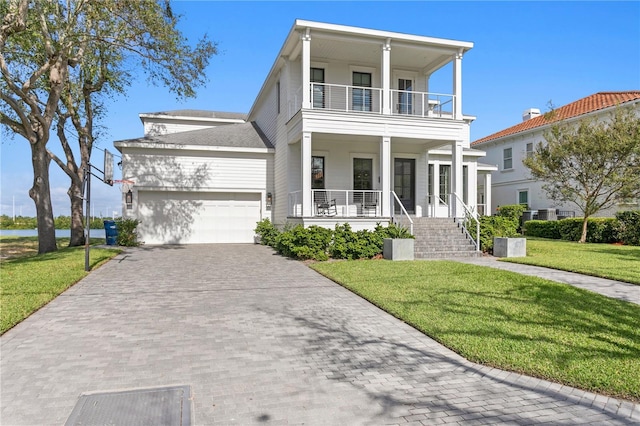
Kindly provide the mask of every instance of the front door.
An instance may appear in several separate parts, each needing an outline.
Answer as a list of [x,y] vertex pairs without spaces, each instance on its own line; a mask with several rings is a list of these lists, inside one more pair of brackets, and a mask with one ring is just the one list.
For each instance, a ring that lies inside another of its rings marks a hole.
[[[394,161],[394,191],[409,214],[410,213],[415,213],[415,159],[396,158]],[[398,212],[398,207],[396,207],[396,212]]]

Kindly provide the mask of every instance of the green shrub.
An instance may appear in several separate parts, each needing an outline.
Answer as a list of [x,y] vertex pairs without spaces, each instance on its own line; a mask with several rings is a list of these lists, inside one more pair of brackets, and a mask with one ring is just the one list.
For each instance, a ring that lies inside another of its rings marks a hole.
[[279,233],[278,229],[272,224],[270,220],[265,218],[257,223],[255,230],[256,234],[260,236],[260,242],[262,245],[266,245],[274,247]]
[[526,236],[533,237],[538,237],[552,239],[560,239],[559,221],[530,220],[524,223],[523,227],[523,231]]
[[305,229],[302,225],[297,225],[290,229],[282,232],[276,237],[275,247],[278,252],[288,257],[300,259],[310,259],[323,261],[328,259],[328,250],[332,237],[332,231],[315,225]]
[[629,245],[640,246],[640,210],[633,211],[616,212],[616,218],[618,221],[618,228],[617,226],[618,237],[623,243]]
[[130,247],[139,246],[140,243],[137,240],[137,227],[140,221],[136,219],[132,219],[124,218],[120,217],[115,219],[116,227],[118,234],[116,240],[117,245],[122,246]]
[[[593,243],[611,243],[618,241],[617,233],[618,223],[616,218],[589,218],[587,222],[587,235],[586,242]],[[558,221],[558,229],[561,239],[571,241],[579,241],[582,233],[583,218],[567,218]]]
[[336,225],[333,233],[333,237],[329,252],[331,257],[337,259],[365,259],[372,258],[382,253],[383,249],[383,242],[384,238],[413,238],[413,236],[405,229],[396,226],[392,224],[387,227],[383,227],[378,224],[374,231],[362,230],[354,232],[347,222],[343,225]]
[[487,252],[492,252],[493,246],[493,237],[513,237],[520,236],[517,230],[518,226],[518,220],[515,220],[511,217],[499,215],[501,216],[480,216],[480,246],[482,251]]
[[517,204],[513,205],[504,205],[497,208],[500,217],[501,216],[507,218],[513,221],[517,224],[519,224],[521,218],[525,210],[527,210],[527,206],[522,204]]

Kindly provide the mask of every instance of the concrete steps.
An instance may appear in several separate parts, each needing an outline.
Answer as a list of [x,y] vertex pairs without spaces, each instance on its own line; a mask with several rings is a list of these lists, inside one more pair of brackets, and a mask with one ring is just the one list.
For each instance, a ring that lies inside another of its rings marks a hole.
[[[476,251],[473,243],[463,232],[461,225],[450,218],[416,218],[412,217],[413,222],[413,231],[415,239],[414,246],[414,258],[420,259],[465,258],[480,256],[480,253]],[[408,227],[408,221],[400,224]]]

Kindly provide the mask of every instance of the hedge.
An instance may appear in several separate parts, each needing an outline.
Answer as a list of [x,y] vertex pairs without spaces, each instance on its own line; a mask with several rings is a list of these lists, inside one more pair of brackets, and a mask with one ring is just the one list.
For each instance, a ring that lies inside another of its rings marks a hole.
[[628,245],[640,246],[640,210],[633,211],[616,212],[616,218],[618,221],[618,236],[619,240]]
[[[525,222],[523,231],[526,236],[568,240],[569,241],[579,241],[582,233],[583,218],[567,218],[556,221],[547,221],[533,220]],[[587,222],[587,237],[586,242],[593,243],[612,243],[620,240],[618,230],[618,219],[614,218],[589,218]]]

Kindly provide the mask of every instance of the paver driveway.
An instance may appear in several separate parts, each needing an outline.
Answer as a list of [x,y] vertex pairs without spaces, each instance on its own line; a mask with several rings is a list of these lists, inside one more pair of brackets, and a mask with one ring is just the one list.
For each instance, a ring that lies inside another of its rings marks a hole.
[[408,424],[543,424],[631,424],[640,422],[638,405],[620,401],[469,363],[415,330],[301,264],[275,255],[268,247],[245,245],[197,245],[166,247],[149,247],[129,250],[102,267],[2,337],[1,425],[24,425],[63,424],[82,393],[191,384],[193,403],[193,424]]

